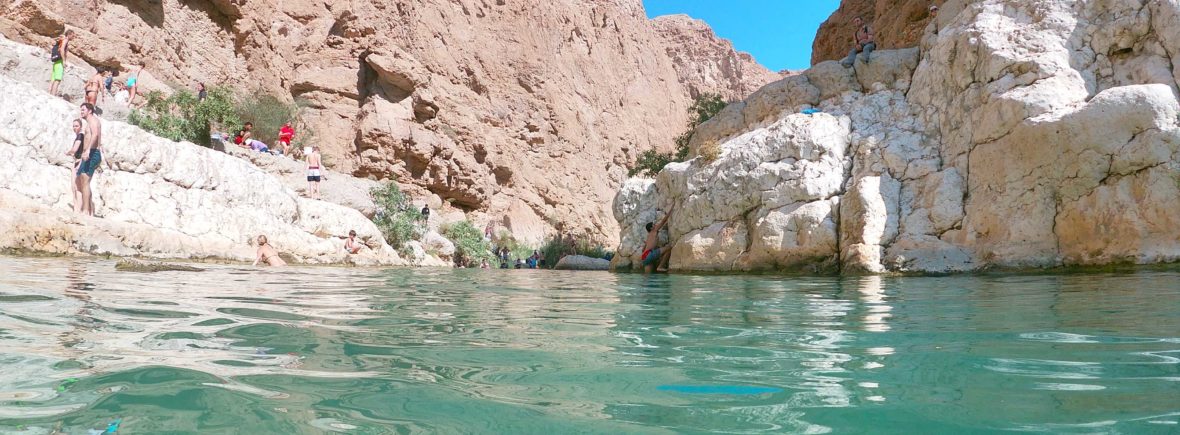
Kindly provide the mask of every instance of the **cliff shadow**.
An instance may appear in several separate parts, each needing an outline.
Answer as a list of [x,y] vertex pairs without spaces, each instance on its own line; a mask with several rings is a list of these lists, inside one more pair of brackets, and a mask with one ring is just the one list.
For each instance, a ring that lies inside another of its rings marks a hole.
[[164,23],[165,16],[163,0],[111,0],[111,3],[125,7],[130,11],[138,16],[145,23],[154,28],[162,28]]

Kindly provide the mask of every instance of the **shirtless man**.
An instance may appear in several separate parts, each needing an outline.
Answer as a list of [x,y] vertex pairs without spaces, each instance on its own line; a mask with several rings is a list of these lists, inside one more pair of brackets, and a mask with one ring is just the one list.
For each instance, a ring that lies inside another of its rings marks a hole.
[[257,239],[258,246],[257,253],[257,257],[252,266],[256,266],[261,262],[274,267],[286,266],[287,265],[284,260],[280,257],[278,252],[269,244],[265,235],[260,235]]
[[319,198],[319,184],[322,178],[321,167],[321,156],[317,146],[315,146],[307,156],[307,178],[308,184],[307,193],[309,197],[315,198]]
[[644,251],[641,258],[643,267],[645,273],[650,273],[654,271],[661,272],[667,271],[669,261],[671,252],[671,243],[662,247],[657,247],[659,239],[659,232],[666,224],[671,215],[673,210],[669,210],[665,215],[658,223],[654,224],[650,222],[645,225],[648,232],[644,247]]
[[93,176],[102,161],[101,147],[102,129],[100,120],[94,113],[94,106],[90,103],[83,103],[80,107],[80,114],[86,125],[80,163],[76,172],[76,183],[81,195],[81,200],[76,206],[75,211],[90,216],[94,215],[92,195],[90,183]]
[[101,71],[97,71],[85,84],[85,102],[97,106],[101,95],[101,97],[105,102],[105,96],[102,91],[103,87],[103,82],[105,78],[105,73]]

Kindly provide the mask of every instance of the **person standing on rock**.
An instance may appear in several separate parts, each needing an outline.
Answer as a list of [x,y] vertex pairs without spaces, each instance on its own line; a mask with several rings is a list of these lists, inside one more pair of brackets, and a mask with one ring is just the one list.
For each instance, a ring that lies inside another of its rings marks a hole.
[[74,38],[75,34],[73,30],[67,30],[62,36],[57,39],[51,49],[50,57],[52,64],[52,69],[51,80],[49,88],[49,93],[55,96],[59,96],[59,86],[64,77],[65,62],[68,56],[68,44]]
[[90,216],[94,216],[92,193],[90,183],[93,176],[102,161],[101,144],[102,129],[100,120],[94,113],[95,107],[89,103],[83,103],[80,107],[80,114],[86,125],[80,163],[76,171],[76,183],[81,195],[81,201],[76,207],[76,211]]
[[647,236],[644,247],[644,251],[641,257],[642,264],[645,273],[658,272],[666,272],[667,270],[671,252],[669,244],[662,247],[657,247],[659,240],[659,232],[666,224],[672,214],[672,210],[668,210],[670,211],[657,223],[650,222],[646,224]]
[[101,96],[103,101],[105,101],[105,96],[102,91],[103,88],[104,72],[100,71],[96,71],[94,75],[86,82],[84,87],[85,95],[85,102],[95,106],[97,106]]
[[135,103],[135,99],[137,95],[138,91],[138,86],[139,78],[141,74],[144,67],[142,64],[134,73],[133,75],[126,80],[126,86],[129,90],[129,95],[128,104],[134,108]]
[[267,237],[264,235],[259,235],[257,239],[258,246],[257,253],[257,257],[252,266],[256,266],[261,262],[273,267],[286,266],[287,264],[280,256],[276,249],[269,245]]
[[66,153],[67,156],[72,156],[74,160],[74,164],[71,169],[70,174],[70,182],[74,207],[76,211],[81,210],[82,198],[77,181],[78,175],[78,170],[81,160],[84,145],[83,120],[79,118],[72,121],[72,130],[75,134],[75,138],[70,148]]
[[313,146],[307,156],[307,177],[308,185],[307,192],[308,196],[319,199],[319,184],[321,180],[321,156],[319,152],[318,146]]
[[853,19],[853,23],[857,30],[854,33],[854,46],[848,57],[841,62],[844,67],[848,68],[853,66],[858,53],[863,53],[864,62],[868,63],[872,52],[876,49],[875,37],[869,25],[866,24],[863,18],[859,16]]

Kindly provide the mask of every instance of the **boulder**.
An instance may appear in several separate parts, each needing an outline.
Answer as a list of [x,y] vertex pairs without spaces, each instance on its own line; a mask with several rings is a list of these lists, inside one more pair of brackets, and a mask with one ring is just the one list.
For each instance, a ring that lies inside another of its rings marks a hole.
[[603,259],[590,257],[579,255],[569,255],[560,259],[553,269],[560,270],[589,271],[605,271],[610,269],[611,261]]

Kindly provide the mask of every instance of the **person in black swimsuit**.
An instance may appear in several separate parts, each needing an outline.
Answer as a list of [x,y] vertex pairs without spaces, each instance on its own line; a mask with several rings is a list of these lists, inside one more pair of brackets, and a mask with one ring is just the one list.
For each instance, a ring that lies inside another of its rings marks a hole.
[[75,208],[82,202],[82,193],[78,188],[76,180],[83,150],[84,134],[82,131],[83,125],[81,119],[76,119],[72,121],[72,129],[75,134],[75,138],[70,148],[65,154],[74,158],[74,163],[70,172],[71,176],[70,182]]

